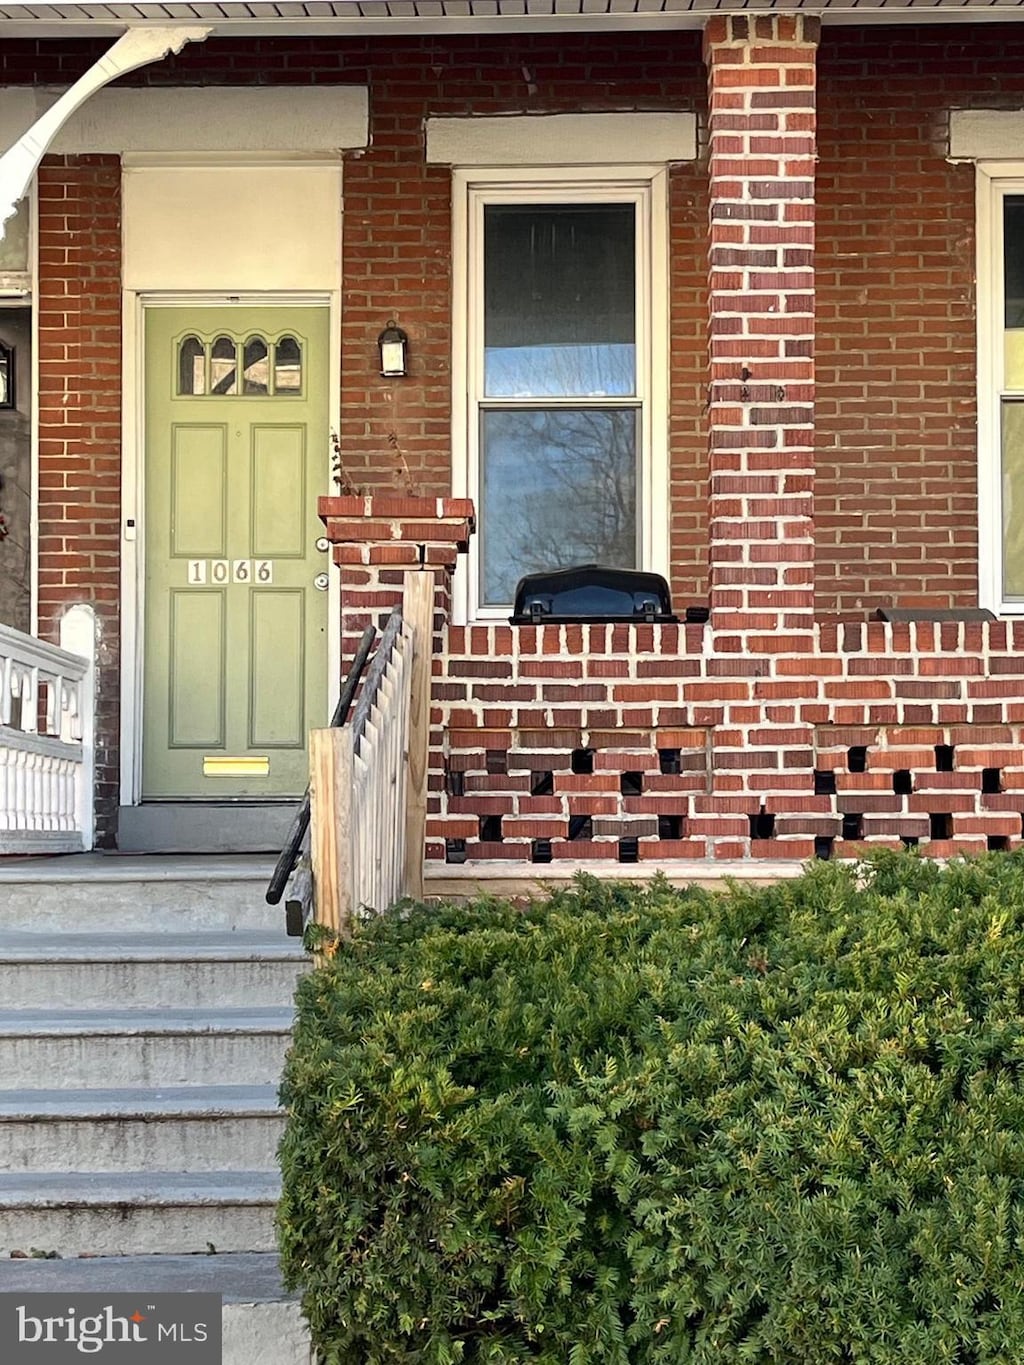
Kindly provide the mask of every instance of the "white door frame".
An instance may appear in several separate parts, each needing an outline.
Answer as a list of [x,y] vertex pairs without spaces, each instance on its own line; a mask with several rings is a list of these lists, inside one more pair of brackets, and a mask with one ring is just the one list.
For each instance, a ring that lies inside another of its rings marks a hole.
[[[328,308],[329,342],[328,431],[340,431],[340,343],[341,288],[322,291],[250,291],[234,294],[206,291],[164,291],[124,290],[122,297],[122,394],[120,665],[120,806],[141,803],[142,777],[145,532],[145,309],[158,307],[307,306]],[[326,725],[340,687],[340,575],[329,558],[327,678],[326,683],[327,710],[322,719]],[[332,492],[332,464],[329,439],[323,450],[323,492]]]

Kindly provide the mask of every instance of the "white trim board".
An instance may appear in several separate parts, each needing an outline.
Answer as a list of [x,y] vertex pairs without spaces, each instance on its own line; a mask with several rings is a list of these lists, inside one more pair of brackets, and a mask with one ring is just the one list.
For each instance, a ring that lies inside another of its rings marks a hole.
[[[326,155],[368,146],[368,89],[360,85],[260,87],[169,87],[106,89],[95,94],[66,122],[49,149],[54,154],[125,153],[179,153],[183,147],[191,153],[317,152]],[[59,97],[62,89],[51,87],[0,86],[0,148],[13,145]]]
[[274,165],[125,166],[123,173],[123,286],[139,291],[207,291],[213,294],[324,291],[340,288],[341,260],[342,162],[336,158],[332,164],[286,163]]
[[626,112],[485,117],[433,118],[426,119],[426,162],[468,167],[606,166],[634,161],[639,148],[647,160],[664,163],[692,160],[697,156],[696,115],[684,112]]

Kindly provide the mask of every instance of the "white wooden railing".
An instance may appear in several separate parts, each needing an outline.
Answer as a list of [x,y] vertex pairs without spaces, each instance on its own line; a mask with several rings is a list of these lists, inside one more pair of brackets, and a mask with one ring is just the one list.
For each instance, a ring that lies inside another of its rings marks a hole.
[[314,919],[339,934],[346,933],[354,916],[387,908],[405,896],[421,897],[425,822],[433,600],[433,573],[407,573],[402,605],[388,621],[349,723],[342,728],[312,731],[310,749],[311,859]]
[[95,618],[90,606],[71,607],[61,623],[61,648],[0,625],[0,854],[83,851],[93,846],[94,697]]

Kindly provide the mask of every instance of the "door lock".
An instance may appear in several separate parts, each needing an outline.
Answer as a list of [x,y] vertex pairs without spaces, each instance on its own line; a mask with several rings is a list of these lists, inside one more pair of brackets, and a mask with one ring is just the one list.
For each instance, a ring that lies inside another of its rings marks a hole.
[[319,536],[315,542],[315,547],[317,551],[326,552],[330,549],[331,543],[326,536]]

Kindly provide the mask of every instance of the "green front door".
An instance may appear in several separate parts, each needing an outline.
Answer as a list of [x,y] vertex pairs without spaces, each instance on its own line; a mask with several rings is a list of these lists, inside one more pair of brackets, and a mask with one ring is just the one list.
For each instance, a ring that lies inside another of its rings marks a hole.
[[323,485],[327,460],[328,312],[316,307],[199,307],[149,308],[146,313],[145,613],[144,617],[143,799],[299,797],[307,784],[307,732],[326,720],[326,556],[317,550],[316,498]]

